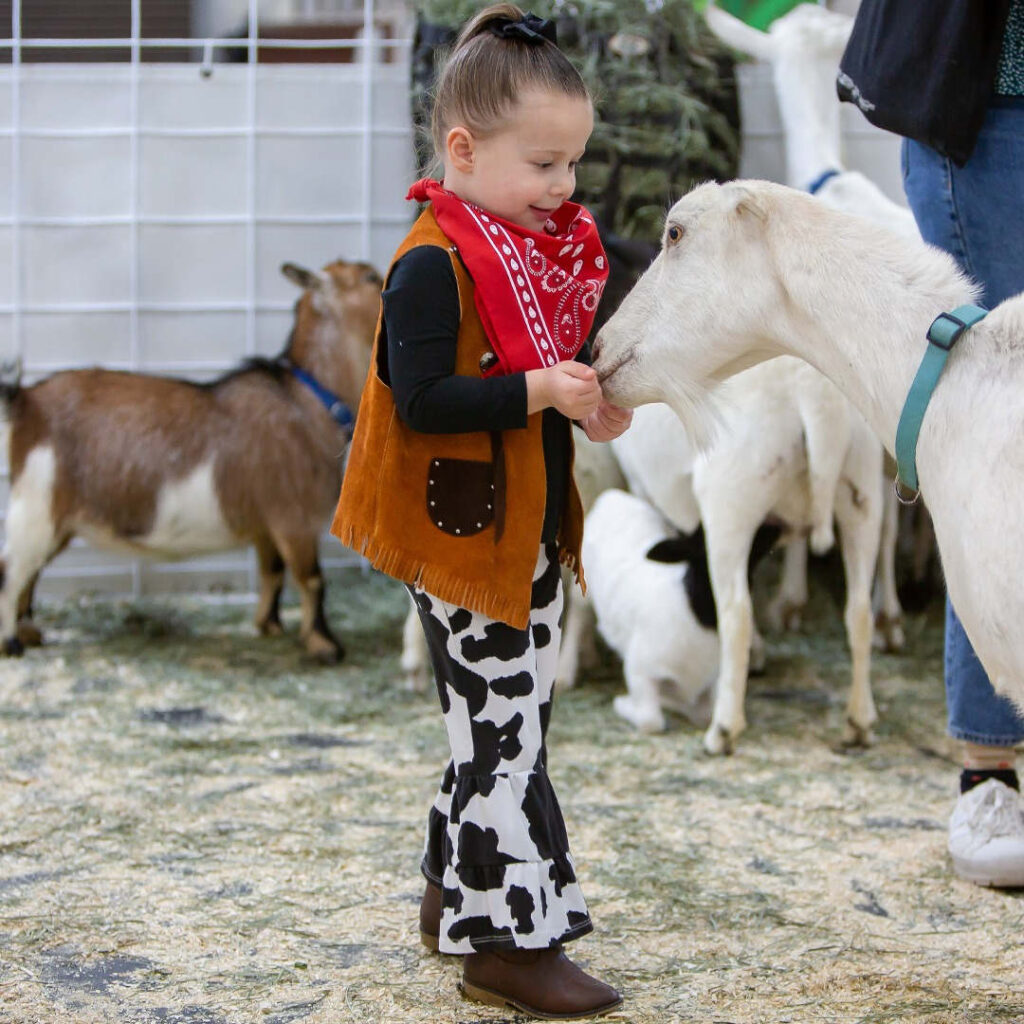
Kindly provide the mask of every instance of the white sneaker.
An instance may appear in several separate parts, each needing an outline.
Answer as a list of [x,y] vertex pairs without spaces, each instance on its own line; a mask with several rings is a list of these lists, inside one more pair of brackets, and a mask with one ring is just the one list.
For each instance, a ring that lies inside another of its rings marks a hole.
[[1005,888],[1024,887],[1024,805],[1018,792],[995,778],[991,778],[960,795],[950,818],[948,845],[956,875],[979,885]]

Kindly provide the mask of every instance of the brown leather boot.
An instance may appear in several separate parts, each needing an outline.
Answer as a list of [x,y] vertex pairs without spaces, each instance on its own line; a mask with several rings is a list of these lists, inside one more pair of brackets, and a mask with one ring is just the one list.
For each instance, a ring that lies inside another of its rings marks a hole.
[[467,997],[494,1006],[508,1006],[541,1019],[564,1020],[603,1015],[622,1005],[622,998],[616,990],[587,974],[566,957],[560,946],[550,949],[476,952],[465,956],[461,989]]
[[423,945],[433,952],[437,952],[439,948],[439,937],[442,905],[441,900],[441,888],[428,881],[420,904],[419,917],[420,938]]

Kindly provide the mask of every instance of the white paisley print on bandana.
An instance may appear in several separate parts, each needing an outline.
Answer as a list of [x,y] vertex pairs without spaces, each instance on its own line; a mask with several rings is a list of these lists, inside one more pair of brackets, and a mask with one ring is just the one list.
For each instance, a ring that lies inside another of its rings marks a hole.
[[483,376],[513,373],[547,367],[576,356],[590,331],[610,269],[594,219],[584,207],[566,200],[550,217],[543,231],[531,231],[463,200],[432,179],[421,179],[410,188],[409,199],[430,202],[434,216],[473,280],[475,304],[496,359]]
[[[583,213],[577,216],[564,236],[565,242],[558,254],[559,261],[573,260],[571,273],[549,259],[541,252],[532,238],[526,237],[523,243],[522,264],[505,227],[471,204],[466,204],[467,209],[503,266],[514,289],[525,330],[533,342],[541,365],[553,365],[561,359],[559,352],[571,358],[580,349],[597,308],[607,277],[603,252],[593,258],[593,277],[582,278],[585,260],[579,258],[585,246],[573,238],[578,228],[593,227],[593,221]],[[550,322],[546,320],[544,309],[538,301],[532,277],[543,292],[553,295],[561,294]],[[557,234],[557,226],[549,219],[544,228],[550,234]],[[589,315],[584,322],[581,309]]]
[[[574,221],[564,244],[558,254],[560,258],[573,260],[571,275],[560,266],[551,264],[530,238],[525,239],[524,263],[529,274],[538,279],[540,288],[547,293],[562,294],[554,312],[553,335],[555,344],[562,353],[572,358],[586,339],[581,309],[594,316],[604,288],[605,276],[583,278],[585,260],[580,258],[585,245],[574,241],[574,233],[580,222],[591,223],[587,218],[581,216]],[[606,260],[603,254],[593,258],[595,272],[603,272]],[[553,222],[549,221],[550,230],[554,228]]]

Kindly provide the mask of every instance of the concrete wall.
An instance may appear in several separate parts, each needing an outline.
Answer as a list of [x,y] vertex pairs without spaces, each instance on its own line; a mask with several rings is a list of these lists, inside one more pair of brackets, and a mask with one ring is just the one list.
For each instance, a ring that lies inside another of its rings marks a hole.
[[[337,257],[368,258],[383,269],[407,229],[411,210],[404,199],[413,163],[407,99],[408,67],[401,63],[374,67],[369,105],[360,65],[214,65],[207,77],[194,65],[37,65],[0,69],[0,360],[21,354],[28,382],[60,368],[93,364],[208,379],[248,355],[277,353],[288,336],[296,290],[278,272],[286,259],[316,267]],[[252,585],[251,558],[242,552],[177,565],[141,566],[75,544],[44,575],[42,593],[82,588],[116,592]],[[350,554],[328,539],[325,556],[352,560]],[[0,481],[0,508],[6,507],[6,471]]]

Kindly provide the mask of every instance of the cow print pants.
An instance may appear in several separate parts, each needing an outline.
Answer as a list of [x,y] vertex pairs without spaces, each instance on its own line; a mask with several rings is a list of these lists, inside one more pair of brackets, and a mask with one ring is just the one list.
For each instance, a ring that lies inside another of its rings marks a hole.
[[545,738],[550,715],[559,644],[562,588],[555,546],[542,546],[534,575],[529,627],[521,630],[444,602],[418,588],[410,587],[427,639],[452,753],[429,817],[422,870],[427,879],[442,888],[441,952],[458,954],[491,949],[542,948],[579,937],[593,928],[578,885],[561,811],[547,775]]

